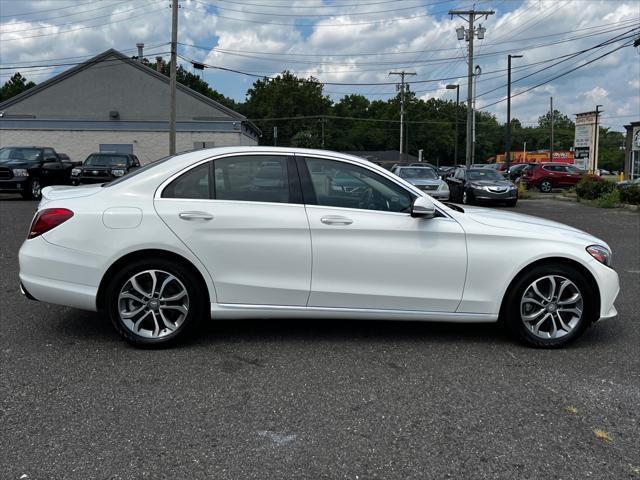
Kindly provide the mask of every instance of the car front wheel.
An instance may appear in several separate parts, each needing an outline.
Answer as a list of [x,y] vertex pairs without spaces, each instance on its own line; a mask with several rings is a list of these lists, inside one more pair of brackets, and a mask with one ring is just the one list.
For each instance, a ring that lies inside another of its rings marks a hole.
[[598,318],[597,305],[594,299],[595,293],[581,272],[572,266],[561,264],[539,265],[525,273],[513,286],[508,294],[503,311],[503,319],[511,332],[516,338],[531,346],[546,348],[556,348],[564,346],[576,339]]
[[107,286],[105,294],[105,310],[116,330],[126,341],[138,347],[152,348],[171,345],[193,328],[205,311],[202,294],[197,291],[201,284],[193,272],[180,263],[163,259],[155,259],[136,262],[128,266],[112,277]]
[[552,191],[552,185],[551,181],[547,180],[542,180],[544,181],[540,182],[539,188],[541,192],[546,193],[548,193]]
[[39,200],[41,197],[41,192],[42,186],[40,181],[38,177],[33,177],[28,180],[26,191],[22,193],[23,198],[28,199],[32,199]]

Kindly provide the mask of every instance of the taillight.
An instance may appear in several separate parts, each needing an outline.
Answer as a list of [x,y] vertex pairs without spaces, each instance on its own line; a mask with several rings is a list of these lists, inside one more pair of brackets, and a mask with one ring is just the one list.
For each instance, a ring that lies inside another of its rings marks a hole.
[[64,208],[50,208],[39,211],[34,218],[31,225],[29,233],[27,238],[30,239],[34,238],[58,226],[71,218],[74,214],[72,211]]

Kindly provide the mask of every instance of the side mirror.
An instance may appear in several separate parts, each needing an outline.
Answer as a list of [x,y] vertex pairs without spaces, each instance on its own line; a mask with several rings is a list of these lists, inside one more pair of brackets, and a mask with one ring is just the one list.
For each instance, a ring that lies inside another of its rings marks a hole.
[[436,211],[434,203],[429,199],[431,198],[424,196],[416,198],[412,206],[411,213],[411,217],[428,218],[434,218]]

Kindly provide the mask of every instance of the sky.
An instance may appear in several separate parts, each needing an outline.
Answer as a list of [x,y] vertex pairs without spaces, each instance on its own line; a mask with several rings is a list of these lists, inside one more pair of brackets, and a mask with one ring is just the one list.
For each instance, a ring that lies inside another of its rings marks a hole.
[[[257,76],[274,76],[286,69],[302,77],[311,75],[325,83],[324,91],[336,101],[346,94],[360,93],[372,100],[395,96],[398,77],[389,75],[392,70],[412,72],[410,88],[421,98],[455,99],[455,90],[446,90],[446,84],[459,84],[461,102],[467,95],[467,41],[457,41],[456,28],[468,25],[460,18],[448,15],[450,9],[469,10],[474,2],[458,0],[179,0],[178,54],[184,67],[200,75],[219,92],[242,102]],[[501,122],[506,119],[507,54],[524,56],[512,60],[512,116],[531,126],[548,110],[551,96],[555,108],[568,115],[593,110],[601,104],[603,126],[623,131],[623,125],[640,119],[640,48],[620,47],[640,36],[640,0],[494,0],[475,1],[475,9],[496,12],[475,22],[485,29],[484,40],[476,39],[474,63],[482,68],[476,84],[476,107],[495,114]],[[0,0],[0,84],[17,71],[38,83],[111,47],[134,56],[137,42],[145,43],[145,57],[152,59],[160,54],[168,61],[171,19],[170,0]],[[208,65],[204,71],[193,70],[192,61]],[[214,67],[236,70],[246,74],[221,70]]]

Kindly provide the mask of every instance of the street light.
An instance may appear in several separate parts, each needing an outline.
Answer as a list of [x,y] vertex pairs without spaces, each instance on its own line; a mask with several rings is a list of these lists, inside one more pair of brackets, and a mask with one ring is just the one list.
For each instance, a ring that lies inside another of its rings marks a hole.
[[522,58],[522,55],[513,55],[509,54],[508,57],[508,63],[507,104],[507,130],[505,146],[506,150],[505,158],[506,166],[506,171],[508,171],[511,165],[511,62],[512,58]]
[[459,101],[459,90],[460,84],[448,84],[445,89],[456,89],[456,100],[455,123],[456,126],[455,131],[455,135],[454,156],[454,165],[458,165],[458,139],[459,123],[458,119]]

